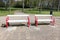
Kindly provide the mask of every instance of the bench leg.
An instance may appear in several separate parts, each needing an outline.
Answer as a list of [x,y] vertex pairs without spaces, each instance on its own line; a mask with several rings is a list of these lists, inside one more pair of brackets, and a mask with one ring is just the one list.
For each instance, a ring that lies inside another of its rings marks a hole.
[[50,22],[53,27],[55,24],[55,18],[52,19],[54,20]]
[[6,28],[8,28],[8,22],[6,22]]
[[7,17],[6,20],[6,28],[8,28],[9,23],[7,22],[9,19],[9,17]]
[[55,18],[53,18],[53,22],[52,24],[54,27],[55,23]]
[[37,17],[35,15],[35,25],[37,28],[38,24]]
[[28,16],[28,23],[27,24],[29,28],[30,26],[30,18]]
[[36,28],[38,25],[38,21],[35,21]]
[[28,27],[30,27],[30,22],[28,22]]

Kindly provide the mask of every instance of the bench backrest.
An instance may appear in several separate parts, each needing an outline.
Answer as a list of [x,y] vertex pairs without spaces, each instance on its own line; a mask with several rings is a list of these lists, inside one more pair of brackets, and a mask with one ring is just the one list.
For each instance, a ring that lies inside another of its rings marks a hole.
[[30,16],[28,15],[6,15],[10,17],[16,16],[14,17],[19,16]]
[[37,16],[53,16],[51,15],[34,15]]
[[10,20],[22,20],[27,19],[28,16],[29,18],[29,15],[7,15],[7,18],[8,16]]
[[39,19],[49,19],[53,16],[51,15],[35,15],[35,17],[37,17]]

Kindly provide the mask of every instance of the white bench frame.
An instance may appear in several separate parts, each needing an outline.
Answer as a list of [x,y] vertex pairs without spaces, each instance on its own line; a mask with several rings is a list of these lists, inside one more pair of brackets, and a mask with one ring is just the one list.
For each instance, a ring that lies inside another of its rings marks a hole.
[[[27,22],[28,28],[30,25],[30,19],[29,15],[7,15],[6,20],[6,27],[8,27],[9,22]],[[10,17],[27,17],[27,20],[9,20]]]
[[[38,22],[41,21],[41,22],[48,21],[53,25],[55,24],[55,18],[51,15],[35,15],[35,25],[38,26]],[[50,17],[52,18],[49,19],[39,19],[36,17],[47,17],[45,16]]]

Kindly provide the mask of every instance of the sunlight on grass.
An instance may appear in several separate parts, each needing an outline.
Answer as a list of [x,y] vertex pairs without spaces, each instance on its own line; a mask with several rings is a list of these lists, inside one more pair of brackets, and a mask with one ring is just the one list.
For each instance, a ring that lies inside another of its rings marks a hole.
[[60,16],[60,12],[57,12],[55,11],[53,12],[54,16]]
[[[46,10],[44,11],[32,10],[26,10],[25,8],[24,12],[26,13],[33,14],[50,14],[50,11]],[[56,16],[60,16],[60,10],[59,12],[57,11],[53,11],[53,15]]]
[[13,14],[14,12],[15,11],[8,12],[10,11],[0,11],[0,16],[5,16],[9,14]]

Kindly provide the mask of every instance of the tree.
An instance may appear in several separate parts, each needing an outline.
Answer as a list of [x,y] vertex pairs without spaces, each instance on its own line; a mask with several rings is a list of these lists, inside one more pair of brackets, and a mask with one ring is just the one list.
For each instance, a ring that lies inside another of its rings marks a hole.
[[24,0],[22,2],[22,11],[24,11]]
[[60,0],[58,0],[58,12],[60,8],[59,9],[60,5]]

